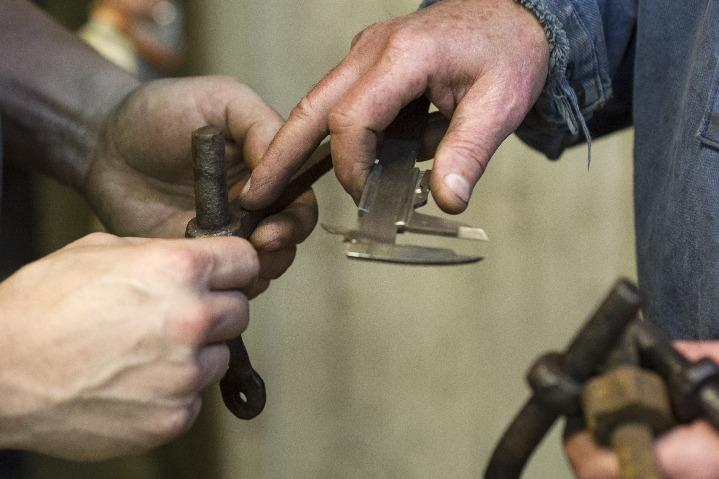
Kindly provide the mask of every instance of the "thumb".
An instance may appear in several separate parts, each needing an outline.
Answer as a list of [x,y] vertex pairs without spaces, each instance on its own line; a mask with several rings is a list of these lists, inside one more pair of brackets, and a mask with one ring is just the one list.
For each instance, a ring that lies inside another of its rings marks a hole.
[[437,149],[431,180],[431,190],[437,204],[446,212],[455,214],[465,211],[475,185],[484,172],[490,159],[503,140],[516,128],[526,112],[519,115],[514,112],[512,97],[495,81],[490,89],[479,81],[468,91],[455,110],[446,134]]

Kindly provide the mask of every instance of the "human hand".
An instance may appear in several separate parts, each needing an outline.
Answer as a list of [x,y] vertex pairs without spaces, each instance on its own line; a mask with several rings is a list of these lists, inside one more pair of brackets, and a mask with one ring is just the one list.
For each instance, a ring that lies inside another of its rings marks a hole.
[[252,286],[260,268],[256,252],[247,241],[237,238],[206,238],[191,240],[157,240],[118,237],[97,232],[23,268],[0,285],[0,313],[3,321],[0,337],[0,448],[19,448],[75,460],[96,460],[141,452],[167,442],[190,428],[201,407],[200,391],[221,378],[228,368],[229,350],[224,341],[237,337],[248,325],[248,302],[244,289]]
[[[660,468],[667,479],[714,479],[719,477],[719,435],[715,429],[705,421],[697,420],[691,424],[679,426],[657,439],[655,449]],[[608,449],[599,447],[586,430],[572,435],[565,441],[565,451],[577,477],[581,479],[611,479],[619,477],[618,461],[614,453]],[[703,357],[719,360],[719,342],[678,342],[674,344],[691,360],[697,360]]]
[[[125,99],[110,116],[103,127],[83,189],[100,218],[110,231],[124,236],[183,237],[187,222],[194,216],[194,192],[191,153],[191,132],[207,123],[223,128],[228,139],[226,164],[231,197],[236,197],[252,169],[259,165],[267,146],[282,123],[281,117],[264,103],[251,89],[229,77],[199,77],[186,79],[161,80],[143,85]],[[283,273],[294,259],[296,245],[308,236],[316,223],[317,213],[316,201],[312,192],[307,192],[281,213],[264,220],[249,239],[260,255],[261,269],[253,294],[264,290],[270,281]]]
[[331,149],[337,178],[357,202],[374,161],[381,134],[403,107],[424,93],[451,122],[448,130],[436,153],[431,188],[438,205],[448,212],[457,213],[465,210],[473,188],[499,144],[518,126],[541,92],[548,72],[549,46],[542,27],[533,14],[513,0],[444,0],[438,4],[403,17],[370,26],[354,38],[349,54],[296,107],[269,147],[260,165],[253,170],[251,181],[241,198],[246,208],[255,209],[265,207],[275,199],[302,163],[325,136],[331,133]]

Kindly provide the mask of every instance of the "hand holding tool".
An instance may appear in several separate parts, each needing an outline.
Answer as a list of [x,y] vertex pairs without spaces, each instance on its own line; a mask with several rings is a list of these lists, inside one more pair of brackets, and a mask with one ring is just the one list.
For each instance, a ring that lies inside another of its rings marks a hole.
[[453,250],[412,245],[400,245],[395,242],[398,233],[408,232],[487,241],[487,234],[481,229],[454,221],[415,212],[415,209],[425,205],[428,199],[430,171],[420,171],[415,165],[422,146],[422,141],[428,119],[428,100],[422,96],[404,108],[385,132],[377,162],[372,169],[365,185],[358,209],[358,225],[356,229],[345,229],[322,224],[323,228],[331,233],[343,236],[346,243],[346,255],[351,258],[419,265],[440,265],[469,263],[479,261],[482,257],[457,255]]
[[619,460],[621,479],[659,479],[663,477],[659,468],[654,450],[654,436],[663,432],[674,424],[666,386],[659,374],[630,364],[615,367],[598,376],[591,379],[585,384],[582,394],[582,407],[587,426],[597,443],[604,446],[611,446]]
[[[225,155],[225,140],[221,129],[206,125],[192,133],[192,147],[195,184],[196,216],[187,224],[186,237],[191,238],[211,236],[233,236],[248,238],[261,220],[286,208],[332,167],[328,144],[318,148],[286,188],[280,198],[270,207],[264,210],[250,211],[241,208],[238,201],[228,202],[228,190],[224,163]],[[230,359],[228,371],[219,383],[225,406],[238,418],[250,420],[262,412],[266,401],[265,385],[260,375],[253,369],[245,346],[241,336],[227,343],[230,349]]]
[[619,280],[604,301],[576,335],[564,353],[549,353],[540,357],[529,370],[527,377],[533,393],[507,429],[496,446],[484,475],[485,479],[512,479],[519,478],[526,463],[556,420],[563,414],[580,414],[580,400],[582,385],[608,357],[612,348],[619,340],[627,327],[638,312],[642,301],[639,291],[629,280]]
[[598,310],[579,332],[564,354],[551,353],[541,356],[530,369],[527,378],[534,393],[509,426],[494,451],[484,477],[488,479],[518,479],[528,459],[559,416],[575,417],[583,413],[590,430],[600,444],[612,444],[619,455],[622,478],[661,478],[653,450],[653,435],[665,430],[676,422],[684,424],[698,418],[705,419],[719,430],[719,365],[707,358],[691,363],[658,330],[638,316],[641,300],[640,292],[630,281],[622,280],[617,284]]

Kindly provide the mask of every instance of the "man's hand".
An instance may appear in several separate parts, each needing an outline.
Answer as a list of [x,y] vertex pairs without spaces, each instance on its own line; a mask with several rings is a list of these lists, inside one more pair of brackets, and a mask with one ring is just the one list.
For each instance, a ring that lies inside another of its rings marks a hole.
[[499,144],[517,127],[538,97],[546,80],[549,54],[549,46],[542,28],[534,15],[513,0],[444,0],[438,4],[406,16],[370,26],[355,38],[348,56],[301,100],[273,141],[242,196],[243,205],[251,209],[264,207],[273,201],[305,159],[327,134],[331,134],[332,154],[338,179],[355,200],[359,199],[369,170],[373,164],[382,133],[403,107],[424,93],[452,123],[436,153],[431,186],[436,202],[446,211],[456,213],[465,210],[473,188]]
[[[719,477],[719,434],[705,421],[696,421],[689,425],[677,427],[658,439],[656,445],[656,452],[660,466],[667,479],[714,479]],[[583,479],[613,479],[618,477],[618,463],[614,454],[609,450],[596,445],[588,432],[583,431],[570,436],[565,445],[565,449],[570,462],[578,478]],[[679,342],[674,344],[690,359],[696,360],[706,356],[719,361],[719,343],[714,342],[706,343]]]
[[[194,216],[194,194],[191,152],[191,134],[194,129],[209,124],[224,128],[227,139],[227,166],[231,197],[236,196],[252,170],[258,166],[269,143],[282,124],[282,118],[264,103],[251,89],[229,77],[199,77],[189,79],[156,81],[140,87],[115,109],[103,127],[83,189],[103,223],[114,233],[122,235],[162,237],[183,237],[186,223]],[[294,259],[296,245],[309,235],[317,219],[316,201],[312,193],[306,193],[283,212],[262,222],[249,240],[260,253],[261,267],[260,277],[251,294],[263,291],[269,282],[283,273]]]
[[0,385],[0,448],[20,448],[76,460],[95,460],[141,452],[166,442],[190,428],[201,407],[200,390],[220,379],[228,368],[229,352],[223,341],[237,337],[248,325],[248,302],[244,289],[252,286],[260,268],[256,252],[247,241],[237,238],[206,238],[189,241],[122,238],[96,232],[24,268],[0,285],[0,310],[2,317]]

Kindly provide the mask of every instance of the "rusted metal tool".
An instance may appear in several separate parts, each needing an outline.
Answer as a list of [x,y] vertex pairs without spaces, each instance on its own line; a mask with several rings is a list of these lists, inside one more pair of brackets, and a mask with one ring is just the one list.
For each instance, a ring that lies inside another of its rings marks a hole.
[[620,280],[573,340],[564,353],[549,353],[539,358],[529,370],[527,378],[534,392],[507,429],[495,449],[485,473],[485,479],[518,479],[526,463],[558,417],[564,414],[580,415],[581,384],[595,372],[597,368],[606,358],[640,308],[641,297],[637,288],[628,280]]
[[[391,225],[393,239],[398,227],[404,230],[478,239],[487,239],[482,230],[459,223],[414,213],[413,209],[426,203],[429,192],[427,173],[422,177],[414,165],[421,147],[427,121],[431,126],[428,136],[436,138],[442,136],[448,124],[437,114],[427,116],[428,101],[422,98],[404,109],[388,129],[377,171],[383,166],[400,174],[394,180],[377,182],[378,174],[370,177],[361,209],[369,211],[366,225],[362,226],[356,237],[353,232],[348,232],[348,255],[373,259],[420,264],[447,264],[475,261],[481,258],[459,256],[448,250],[374,242],[370,237],[385,233],[385,227]],[[320,145],[293,178],[277,201],[269,208],[258,211],[245,211],[237,200],[229,201],[224,161],[225,140],[221,129],[207,125],[193,132],[192,144],[195,184],[196,216],[187,224],[186,237],[191,238],[213,236],[235,236],[248,238],[261,220],[286,208],[317,180],[332,168],[329,142]],[[228,342],[231,355],[228,372],[220,383],[223,399],[228,409],[239,418],[252,419],[263,410],[266,399],[265,385],[259,374],[253,369],[242,337]],[[397,213],[401,212],[401,220],[394,221]],[[385,211],[393,211],[391,218]]]
[[611,447],[619,459],[621,479],[659,479],[663,477],[660,471],[654,450],[654,436],[663,432],[672,426],[673,420],[667,389],[662,379],[658,374],[635,365],[628,364],[615,367],[587,382],[582,393],[582,407],[587,426],[598,444]]
[[661,477],[653,450],[653,436],[676,423],[687,423],[698,418],[705,419],[719,430],[719,366],[708,358],[692,363],[671,345],[671,341],[638,316],[641,300],[640,291],[627,280],[621,280],[573,340],[565,353],[548,353],[539,358],[526,376],[534,394],[514,419],[496,447],[483,477],[490,479],[519,479],[526,462],[559,416],[575,418],[583,414],[590,430],[600,444],[611,444],[619,455],[622,479],[652,479]]
[[[221,129],[209,125],[192,132],[192,148],[195,183],[196,216],[187,224],[186,237],[191,238],[214,236],[233,236],[248,238],[261,220],[286,208],[332,167],[328,144],[319,147],[286,188],[280,198],[268,209],[257,211],[244,210],[237,201],[229,202],[225,166],[225,139]],[[219,384],[225,405],[239,419],[252,419],[262,412],[266,401],[266,391],[264,382],[259,374],[252,367],[242,336],[228,342],[230,353],[229,369]]]
[[612,448],[617,455],[619,463],[619,479],[663,479],[654,449],[654,437],[672,427],[674,422],[666,384],[659,374],[639,366],[639,355],[632,336],[632,324],[612,351],[600,374],[588,380],[584,385],[581,397],[581,404],[586,425],[596,442],[603,446]]
[[708,357],[692,362],[672,346],[671,342],[651,324],[646,322],[640,322],[633,327],[631,336],[636,346],[643,366],[657,372],[665,381],[668,386],[670,398],[675,419],[680,423],[688,423],[700,418],[707,421],[719,430],[719,365]]
[[397,263],[421,265],[442,265],[471,263],[483,259],[478,256],[459,255],[450,249],[396,244],[397,233],[408,232],[487,241],[487,235],[482,229],[454,221],[415,212],[415,208],[426,205],[430,191],[429,186],[430,171],[421,171],[414,166],[418,159],[429,116],[428,112],[429,102],[423,96],[404,108],[385,132],[377,162],[372,169],[365,185],[358,209],[358,226],[354,229],[346,229],[322,224],[329,233],[341,235],[346,243],[346,255],[351,258]]

